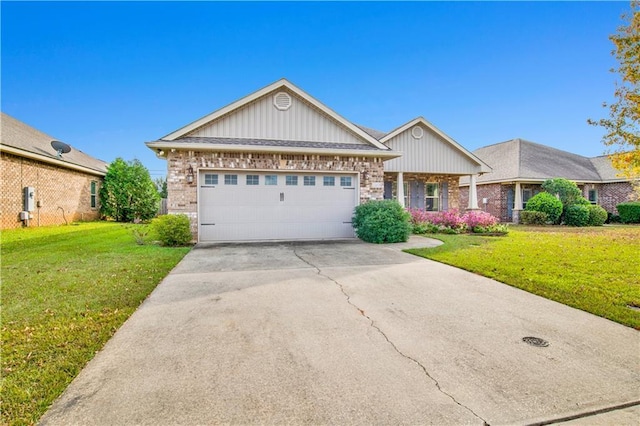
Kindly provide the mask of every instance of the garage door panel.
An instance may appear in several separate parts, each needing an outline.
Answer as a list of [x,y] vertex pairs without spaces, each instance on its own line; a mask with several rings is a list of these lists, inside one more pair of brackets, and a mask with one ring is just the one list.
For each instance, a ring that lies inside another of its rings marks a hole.
[[[352,238],[354,234],[351,224],[351,217],[357,201],[357,190],[353,187],[339,187],[341,174],[315,174],[315,185],[304,185],[304,177],[313,175],[298,173],[234,173],[236,185],[224,185],[224,172],[202,172],[200,178],[203,183],[205,173],[218,173],[219,185],[201,185],[199,194],[200,241],[231,241],[254,240]],[[323,186],[323,176],[335,176],[336,186]],[[277,175],[277,185],[266,185],[265,175]],[[286,176],[298,176],[297,185],[286,185]],[[247,174],[255,175],[249,180],[259,185],[247,185]],[[356,174],[350,175],[353,183],[357,182]]]

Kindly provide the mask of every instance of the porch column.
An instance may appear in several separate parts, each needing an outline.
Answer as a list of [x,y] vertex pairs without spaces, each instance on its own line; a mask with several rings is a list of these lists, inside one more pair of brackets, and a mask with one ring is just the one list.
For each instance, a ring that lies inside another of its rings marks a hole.
[[514,198],[514,207],[512,213],[512,219],[513,223],[519,223],[519,213],[523,210],[522,195],[521,185],[519,181],[515,183]]
[[476,175],[470,175],[469,194],[468,206],[467,210],[479,210],[478,203],[477,192]]
[[403,172],[398,172],[397,181],[397,190],[396,192],[397,200],[400,204],[402,207],[406,207],[404,199],[405,197],[404,191]]

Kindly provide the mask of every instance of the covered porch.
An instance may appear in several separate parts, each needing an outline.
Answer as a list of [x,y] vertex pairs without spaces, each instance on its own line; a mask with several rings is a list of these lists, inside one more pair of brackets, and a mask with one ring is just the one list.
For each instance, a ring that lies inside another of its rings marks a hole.
[[461,175],[453,174],[407,173],[403,172],[384,172],[384,199],[396,200],[404,207],[408,209],[418,209],[435,212],[453,210],[478,209],[477,195],[466,205],[460,205],[459,187],[458,183]]

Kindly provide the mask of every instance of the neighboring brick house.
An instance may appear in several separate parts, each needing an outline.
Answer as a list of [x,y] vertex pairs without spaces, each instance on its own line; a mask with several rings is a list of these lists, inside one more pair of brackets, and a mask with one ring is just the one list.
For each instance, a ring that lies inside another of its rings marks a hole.
[[[440,210],[457,206],[457,180],[462,175],[474,175],[491,170],[488,166],[422,118],[415,119],[387,134],[355,125],[283,78],[156,141],[147,142],[147,146],[168,162],[168,213],[185,213],[191,218],[193,237],[199,241],[222,241],[350,238],[354,236],[351,221],[354,207],[364,201],[394,198],[408,206]],[[396,161],[404,152],[409,156],[406,162]]]
[[[106,173],[107,164],[74,148],[68,153],[60,155],[51,145],[54,138],[29,126],[5,113],[1,113],[0,174],[0,229],[15,228],[25,226],[39,226],[63,224],[78,221],[95,220],[99,218],[99,200],[98,193],[103,179]],[[25,191],[31,200],[25,204]]]
[[[608,156],[589,158],[550,147],[520,139],[514,139],[509,141],[487,146],[474,151],[474,154],[492,167],[493,171],[477,178],[477,194],[480,208],[499,218],[504,222],[518,222],[519,212],[524,209],[529,198],[541,191],[541,185],[545,180],[553,178],[565,178],[575,182],[588,200],[603,207],[609,212],[617,214],[616,205],[631,199],[634,193],[632,186],[628,179],[617,176],[618,172],[612,166]],[[463,177],[460,181],[460,202],[464,203],[468,198],[469,180]]]

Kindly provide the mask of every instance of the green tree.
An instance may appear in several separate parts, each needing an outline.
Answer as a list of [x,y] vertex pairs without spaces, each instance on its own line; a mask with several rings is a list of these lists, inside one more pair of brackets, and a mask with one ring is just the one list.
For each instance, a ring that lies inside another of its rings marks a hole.
[[103,184],[100,190],[101,214],[120,222],[131,222],[135,220],[148,220],[154,217],[158,211],[159,194],[155,185],[152,180],[146,167],[137,159],[127,162],[121,158],[117,159],[109,165]]
[[609,36],[614,45],[612,52],[620,65],[611,71],[619,74],[621,82],[616,83],[614,94],[615,102],[610,104],[604,103],[604,107],[609,109],[609,117],[598,120],[588,120],[589,124],[602,126],[606,132],[603,138],[603,143],[608,146],[611,160],[614,167],[621,171],[621,175],[630,179],[634,184],[636,194],[640,197],[640,1],[634,0],[631,4],[631,11],[627,14],[623,15],[624,25],[619,27],[616,34]]
[[156,186],[160,196],[160,198],[165,198],[165,200],[168,196],[168,192],[167,181],[165,177],[161,177],[154,179],[154,183]]

